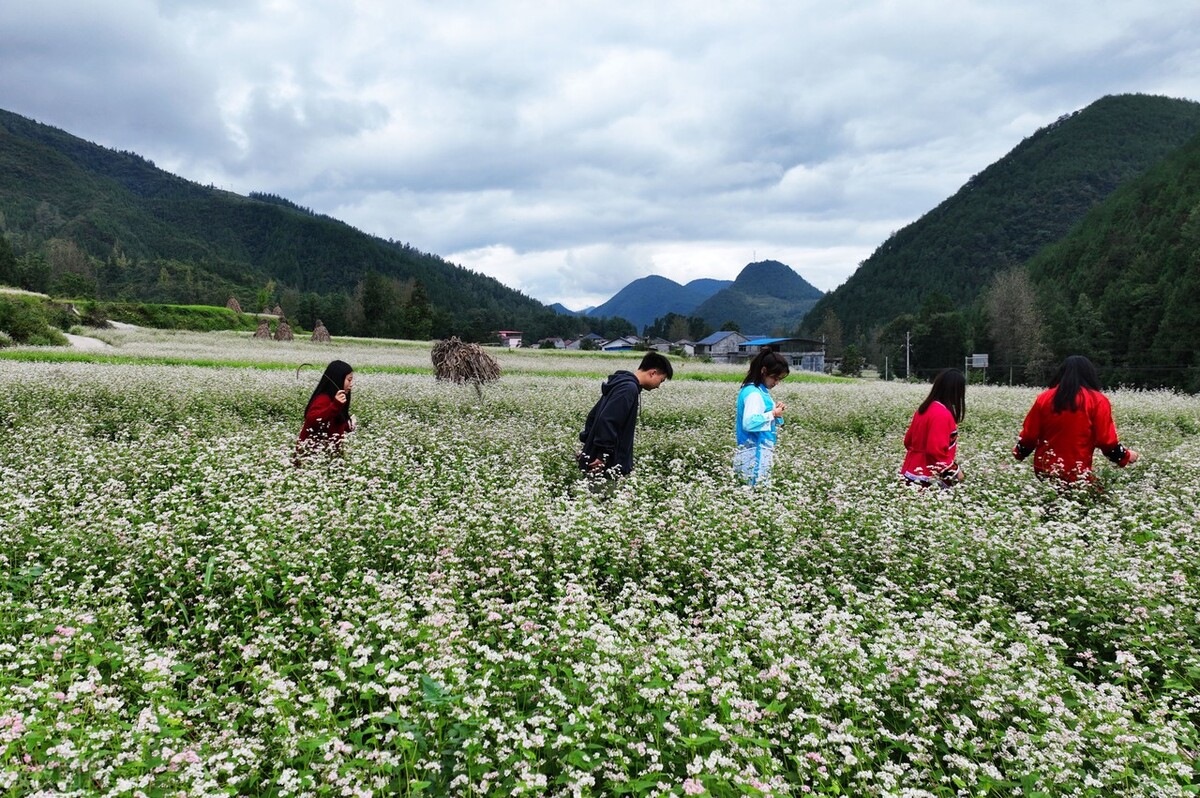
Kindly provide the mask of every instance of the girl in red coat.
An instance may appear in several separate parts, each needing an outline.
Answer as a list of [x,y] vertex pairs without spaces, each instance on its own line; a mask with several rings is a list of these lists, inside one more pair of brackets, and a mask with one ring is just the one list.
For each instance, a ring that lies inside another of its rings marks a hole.
[[957,424],[965,415],[965,376],[955,369],[944,369],[935,377],[929,394],[914,414],[904,440],[907,453],[900,473],[909,481],[925,485],[936,483],[944,487],[949,487],[963,480],[963,472],[957,461]]
[[320,446],[325,446],[334,452],[338,451],[345,433],[355,430],[355,418],[349,414],[354,374],[351,365],[336,359],[328,365],[320,379],[307,405],[297,445],[297,455],[304,454]]
[[1040,476],[1054,476],[1073,483],[1081,478],[1092,480],[1093,449],[1098,448],[1120,468],[1138,460],[1138,453],[1121,445],[1118,439],[1109,401],[1100,391],[1100,384],[1096,368],[1088,358],[1078,355],[1067,357],[1049,388],[1038,396],[1027,415],[1014,452],[1015,459],[1022,460],[1034,452],[1034,472]]

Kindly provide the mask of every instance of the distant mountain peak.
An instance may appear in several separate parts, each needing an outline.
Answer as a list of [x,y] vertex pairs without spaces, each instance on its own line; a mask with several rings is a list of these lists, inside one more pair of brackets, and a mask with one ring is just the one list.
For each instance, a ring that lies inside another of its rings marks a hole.
[[766,260],[747,264],[732,284],[731,289],[776,295],[781,299],[799,301],[817,301],[823,296],[823,292],[813,286],[788,265],[774,260]]
[[732,284],[704,301],[694,312],[713,326],[720,326],[729,321],[735,322],[743,329],[752,329],[767,332],[789,332],[794,330],[806,314],[824,294],[787,265],[775,260],[766,260],[747,264]]
[[687,316],[702,302],[714,293],[731,284],[731,281],[701,278],[682,285],[666,277],[654,274],[638,278],[630,282],[607,301],[593,308],[588,315],[600,317],[621,317],[631,322],[640,329],[671,313]]

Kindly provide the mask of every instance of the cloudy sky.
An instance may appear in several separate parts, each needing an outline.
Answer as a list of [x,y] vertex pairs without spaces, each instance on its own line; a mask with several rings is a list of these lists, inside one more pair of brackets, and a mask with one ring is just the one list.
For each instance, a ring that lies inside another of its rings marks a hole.
[[1036,129],[1107,94],[1137,92],[1200,100],[1200,4],[1193,0],[939,0],[574,2],[357,0],[8,0],[0,6],[0,106],[116,149],[136,151],[173,173],[241,193],[266,191],[495,277],[541,300],[580,307],[601,302],[633,278],[656,273],[684,282],[695,277],[733,278],[747,262],[771,258],[787,263],[823,291],[841,284],[889,233],[918,218]]

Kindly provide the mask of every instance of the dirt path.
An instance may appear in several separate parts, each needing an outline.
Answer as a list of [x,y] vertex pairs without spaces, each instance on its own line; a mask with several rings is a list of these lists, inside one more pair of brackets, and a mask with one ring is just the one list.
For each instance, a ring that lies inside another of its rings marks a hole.
[[72,347],[76,349],[91,351],[101,351],[111,349],[111,345],[104,341],[86,336],[75,335],[71,334],[65,334]]

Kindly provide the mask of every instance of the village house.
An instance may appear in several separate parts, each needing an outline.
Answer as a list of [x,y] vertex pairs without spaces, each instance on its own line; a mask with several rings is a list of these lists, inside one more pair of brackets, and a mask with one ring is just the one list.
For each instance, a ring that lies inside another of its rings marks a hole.
[[694,351],[696,356],[707,357],[711,358],[713,362],[728,363],[737,362],[739,355],[739,345],[750,339],[740,333],[733,331],[719,331],[697,342]]
[[520,348],[522,341],[522,331],[502,330],[497,332],[500,340],[500,346],[508,348]]
[[695,351],[696,343],[687,339],[680,339],[672,344],[673,349],[685,356],[690,357],[695,355]]
[[648,349],[658,351],[665,354],[669,353],[673,345],[670,341],[659,337],[648,337],[642,342]]
[[604,340],[602,337],[594,333],[589,333],[571,341],[565,343],[564,348],[570,350],[579,350],[584,348],[584,341],[590,341],[595,345],[594,348],[598,349],[600,345]]
[[618,351],[626,351],[634,349],[641,341],[635,336],[624,336],[600,343],[600,349],[607,352]]
[[819,340],[793,337],[756,337],[739,344],[739,362],[746,362],[753,358],[764,346],[770,346],[785,356],[793,369],[821,373],[825,371],[825,344]]

